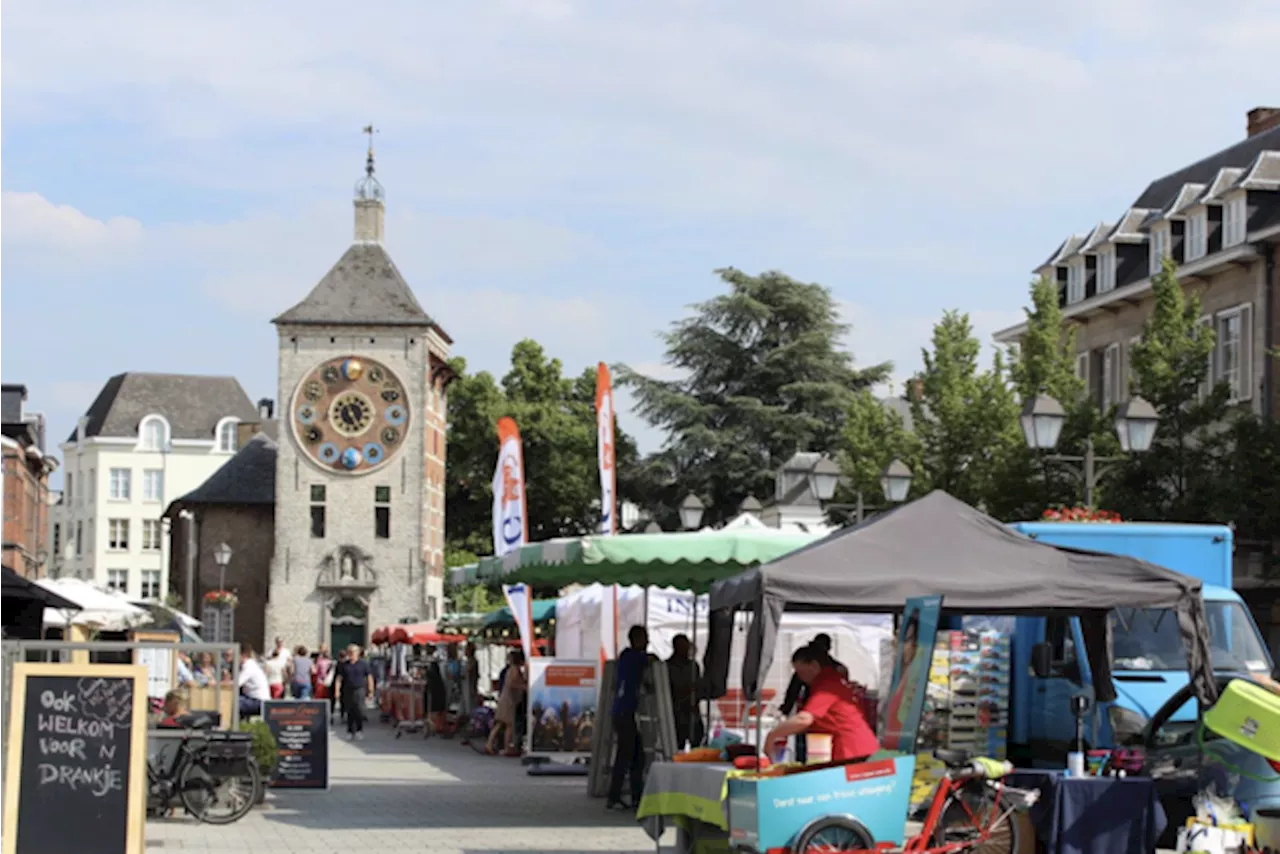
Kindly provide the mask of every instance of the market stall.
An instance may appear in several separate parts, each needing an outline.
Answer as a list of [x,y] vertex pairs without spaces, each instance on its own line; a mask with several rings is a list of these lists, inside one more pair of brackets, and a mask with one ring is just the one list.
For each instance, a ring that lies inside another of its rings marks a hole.
[[[900,614],[909,598],[939,597],[946,614],[1029,615],[1059,614],[1080,617],[1099,701],[1115,696],[1110,677],[1107,612],[1120,607],[1169,608],[1176,614],[1196,692],[1206,706],[1217,696],[1208,651],[1208,634],[1198,581],[1136,559],[1047,546],[1025,537],[942,491],[837,533],[792,554],[711,586],[711,635],[704,665],[714,694],[727,693],[735,613],[747,610],[753,615],[741,674],[747,695],[756,696],[774,660],[783,614],[787,611],[827,612],[849,610]],[[881,759],[873,774],[863,766],[846,766],[847,785],[824,794],[840,801],[839,812],[858,816],[858,799],[874,789],[883,802],[886,787],[902,798],[902,814],[894,814],[891,828],[875,833],[875,841],[901,843],[906,821],[904,775],[909,781],[914,735],[903,753]],[[812,803],[815,776],[800,772],[776,779],[769,784],[771,803]],[[743,793],[715,825],[727,837],[737,811],[744,828],[761,807]],[[641,814],[659,815],[659,806],[647,808],[642,801]],[[663,769],[663,776],[679,775],[679,769]]]
[[421,722],[426,716],[425,701],[426,682],[420,671],[420,664],[415,659],[415,651],[425,647],[460,644],[467,640],[463,635],[441,633],[433,622],[392,625],[375,630],[371,638],[372,642],[390,647],[388,677],[379,690],[378,704],[384,718],[398,724]]

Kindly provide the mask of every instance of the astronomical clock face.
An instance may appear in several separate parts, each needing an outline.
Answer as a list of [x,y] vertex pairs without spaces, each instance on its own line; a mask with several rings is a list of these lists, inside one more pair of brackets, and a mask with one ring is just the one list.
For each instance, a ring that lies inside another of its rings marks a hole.
[[390,370],[380,363],[361,357],[349,356],[326,360],[305,376],[294,393],[291,418],[295,435],[300,446],[322,468],[340,473],[363,474],[379,468],[396,453],[407,434],[409,413],[404,385]]

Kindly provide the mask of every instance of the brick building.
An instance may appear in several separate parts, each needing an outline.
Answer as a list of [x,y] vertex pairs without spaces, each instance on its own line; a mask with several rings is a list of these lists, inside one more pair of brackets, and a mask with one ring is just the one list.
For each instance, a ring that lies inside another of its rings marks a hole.
[[44,577],[53,565],[51,555],[61,548],[60,537],[49,540],[49,521],[51,500],[48,479],[58,465],[57,459],[45,454],[45,419],[41,413],[28,413],[24,407],[29,393],[24,384],[4,384],[0,393],[2,414],[3,476],[3,565],[27,578]]

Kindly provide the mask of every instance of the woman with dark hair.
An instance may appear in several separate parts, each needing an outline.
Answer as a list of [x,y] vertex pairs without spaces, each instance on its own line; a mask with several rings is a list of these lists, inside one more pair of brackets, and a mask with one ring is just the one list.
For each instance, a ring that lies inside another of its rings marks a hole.
[[899,649],[899,658],[895,672],[897,679],[886,711],[884,739],[886,749],[902,747],[900,742],[919,682],[916,665],[920,653],[919,638],[920,611],[913,611],[906,618],[901,630]]
[[496,754],[498,734],[501,728],[505,735],[505,756],[519,756],[519,750],[516,743],[518,711],[523,701],[523,696],[527,688],[527,677],[524,670],[525,657],[522,650],[514,650],[509,655],[509,663],[500,692],[499,700],[495,714],[495,725],[490,733],[485,751],[491,755]]
[[801,710],[774,728],[764,741],[767,751],[795,734],[825,734],[832,738],[831,758],[835,763],[862,761],[876,752],[879,746],[873,729],[865,718],[852,686],[830,662],[830,657],[819,648],[811,645],[795,652],[791,661],[796,674],[807,686],[807,695]]

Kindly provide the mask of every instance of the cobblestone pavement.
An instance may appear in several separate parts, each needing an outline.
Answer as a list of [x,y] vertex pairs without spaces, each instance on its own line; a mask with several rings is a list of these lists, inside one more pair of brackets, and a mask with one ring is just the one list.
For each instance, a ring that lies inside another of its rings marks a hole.
[[372,722],[365,741],[351,743],[336,737],[330,743],[332,785],[328,791],[279,791],[270,793],[266,804],[235,824],[223,827],[197,824],[186,818],[147,822],[147,851],[193,851],[208,854],[399,854],[413,851],[428,854],[498,854],[502,852],[621,852],[654,852],[654,845],[629,816],[606,813],[602,801],[586,797],[586,778],[530,778],[516,760],[481,756],[458,742],[408,735],[397,741],[388,726]]

